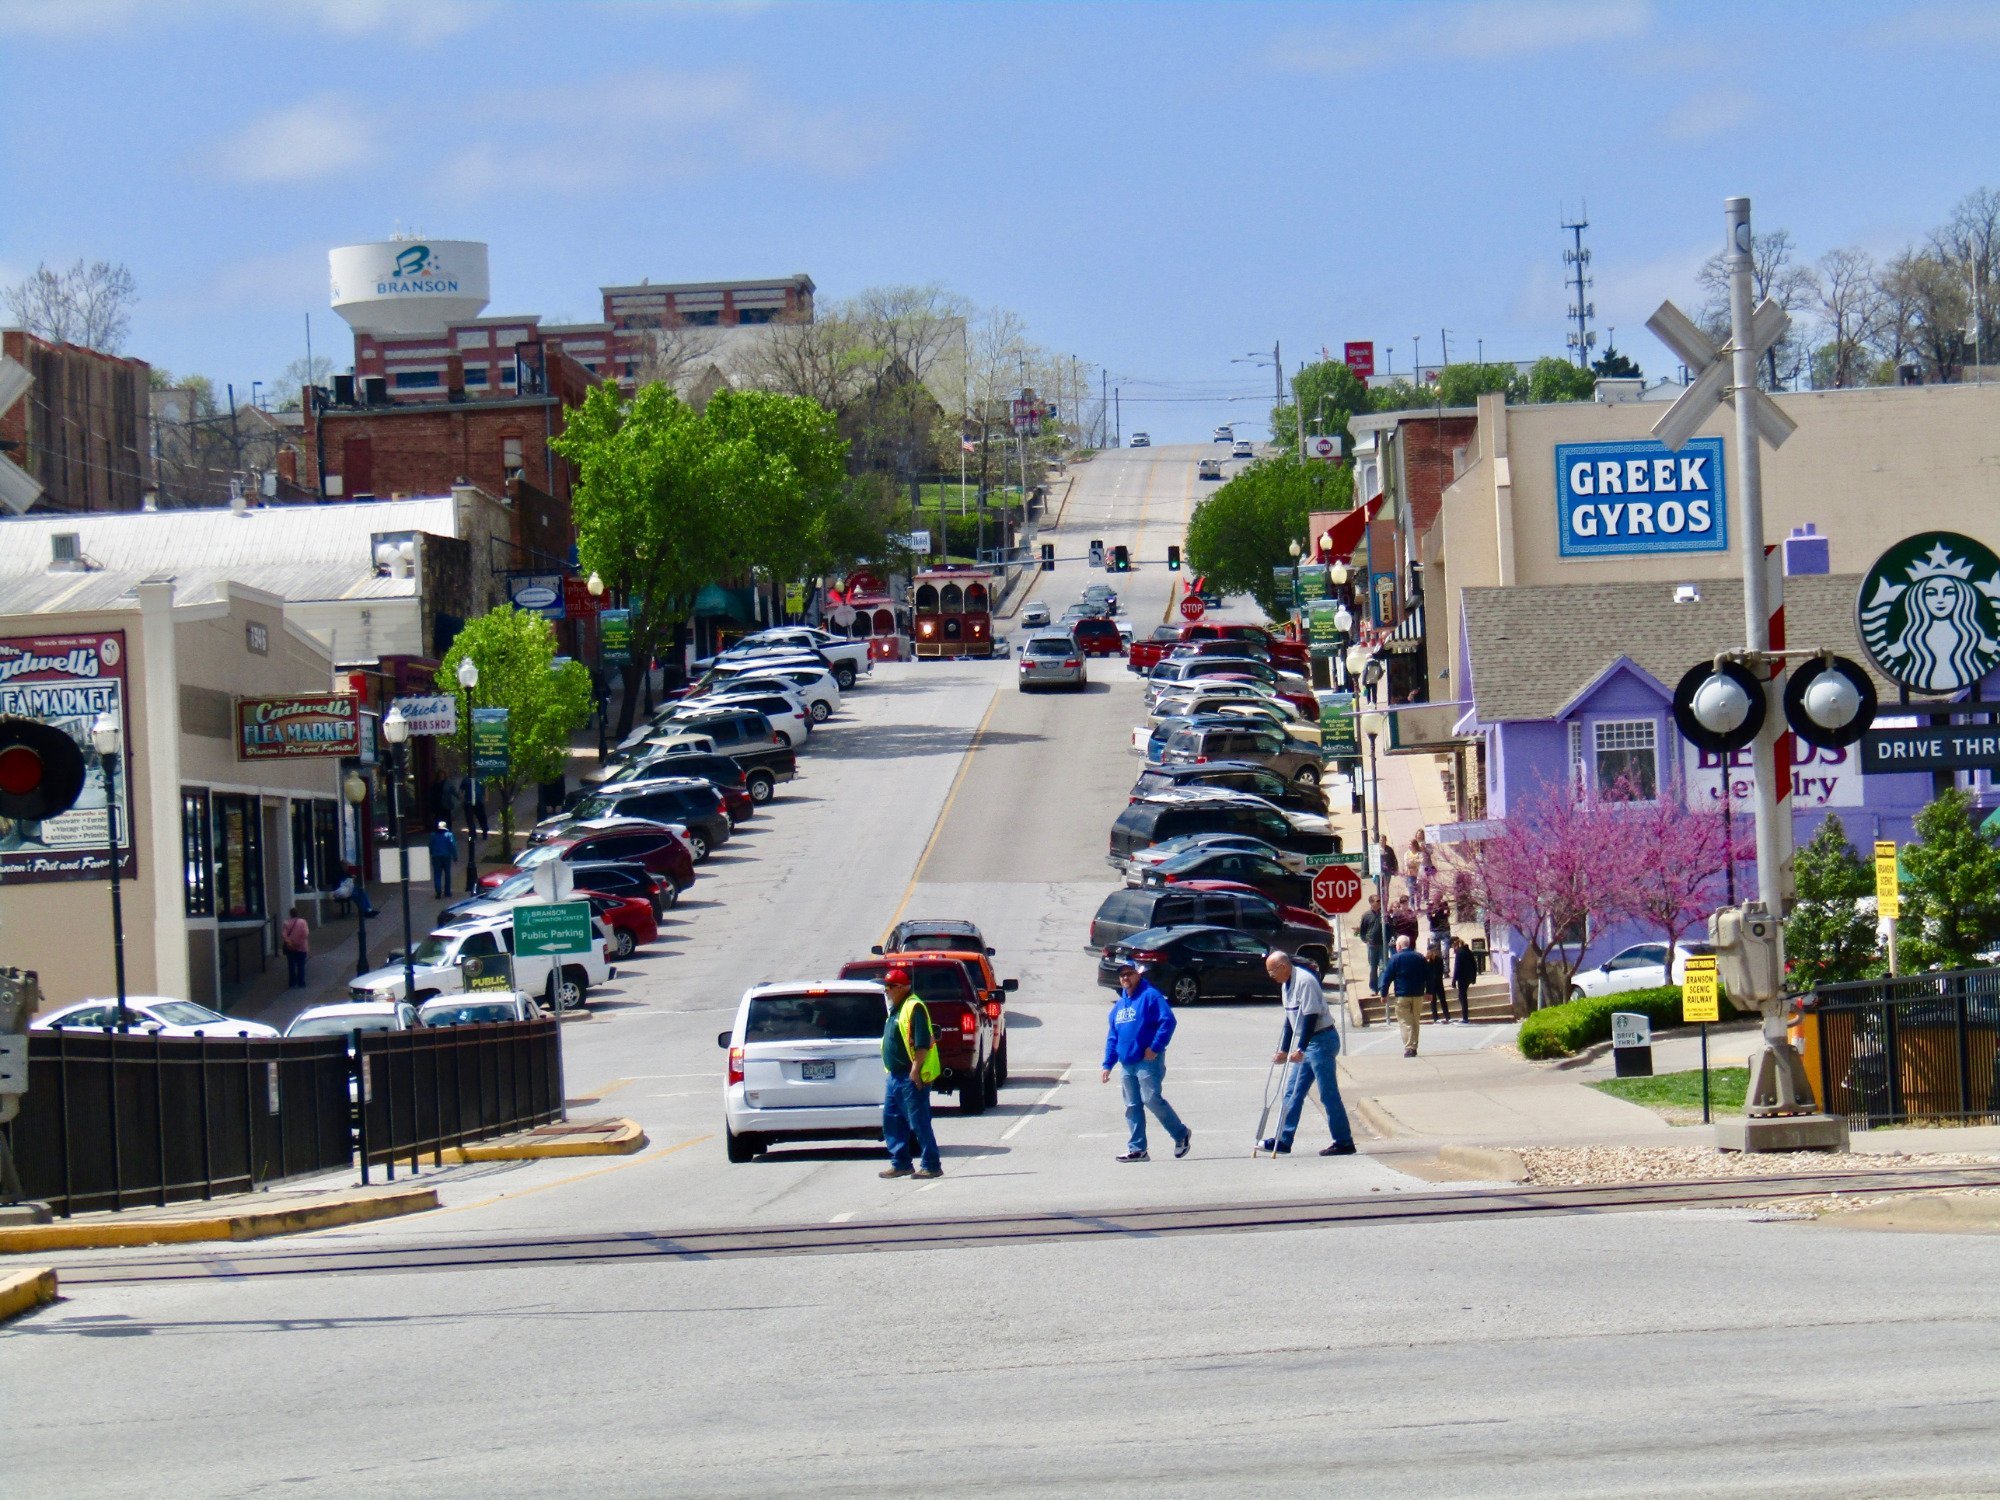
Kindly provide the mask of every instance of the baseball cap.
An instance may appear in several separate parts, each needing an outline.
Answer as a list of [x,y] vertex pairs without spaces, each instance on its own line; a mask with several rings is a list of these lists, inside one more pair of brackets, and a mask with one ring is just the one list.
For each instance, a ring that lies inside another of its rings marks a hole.
[[898,966],[888,970],[884,977],[884,985],[893,984],[907,987],[911,985],[911,973],[906,967]]
[[1119,963],[1117,971],[1121,975],[1128,972],[1133,973],[1142,972],[1140,966],[1135,962],[1129,959]]

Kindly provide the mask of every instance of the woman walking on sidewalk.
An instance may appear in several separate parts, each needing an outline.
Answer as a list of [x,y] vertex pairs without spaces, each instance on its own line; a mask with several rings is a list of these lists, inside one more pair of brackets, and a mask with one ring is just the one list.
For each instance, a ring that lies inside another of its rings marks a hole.
[[281,928],[281,941],[288,965],[288,988],[304,987],[307,981],[307,965],[310,949],[310,929],[299,908],[294,906]]
[[1469,991],[1478,976],[1478,958],[1464,938],[1460,937],[1454,940],[1452,964],[1452,977],[1457,993],[1462,1024],[1469,1024]]
[[1435,1023],[1444,1024],[1449,1022],[1449,1008],[1446,989],[1446,963],[1438,941],[1434,939],[1427,946],[1425,960],[1428,976],[1428,994],[1430,1002],[1430,1019]]

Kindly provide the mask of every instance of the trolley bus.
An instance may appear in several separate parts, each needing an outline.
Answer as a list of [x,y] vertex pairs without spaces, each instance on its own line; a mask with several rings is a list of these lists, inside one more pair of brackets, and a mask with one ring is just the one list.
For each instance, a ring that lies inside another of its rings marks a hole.
[[918,659],[969,657],[989,658],[995,653],[991,612],[993,573],[988,569],[972,565],[940,565],[915,572],[912,582],[915,653]]

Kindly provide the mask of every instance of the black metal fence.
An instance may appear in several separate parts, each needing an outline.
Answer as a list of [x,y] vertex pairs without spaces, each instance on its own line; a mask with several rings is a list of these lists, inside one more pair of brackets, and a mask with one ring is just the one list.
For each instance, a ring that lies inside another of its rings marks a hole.
[[152,1035],[59,1031],[29,1036],[29,1085],[16,1118],[6,1127],[26,1198],[46,1201],[60,1214],[168,1203],[244,1191],[281,1178],[346,1167],[351,1159],[346,1042],[341,1037],[290,1039],[167,1039]]
[[2000,967],[1930,973],[1821,987],[1810,1006],[1818,1021],[1817,1071],[1824,1108],[1860,1127],[1927,1119],[1966,1120],[2000,1116]]
[[426,1153],[439,1165],[446,1147],[559,1119],[564,1115],[560,1022],[551,1016],[539,1020],[361,1034],[356,1062],[359,1081],[358,1146],[363,1182],[369,1182],[371,1165],[384,1164],[391,1181],[401,1159],[415,1171]]

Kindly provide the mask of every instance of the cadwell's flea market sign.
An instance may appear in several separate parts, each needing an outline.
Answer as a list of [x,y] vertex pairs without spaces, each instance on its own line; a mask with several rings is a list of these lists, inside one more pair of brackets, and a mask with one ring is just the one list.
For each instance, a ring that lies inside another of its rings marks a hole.
[[1722,439],[1692,438],[1676,452],[1655,440],[1557,444],[1555,454],[1560,557],[1580,559],[1726,551],[1729,546]]
[[237,700],[237,757],[243,761],[326,756],[357,756],[360,751],[360,722],[357,698],[349,693],[324,693],[275,698],[243,698]]

